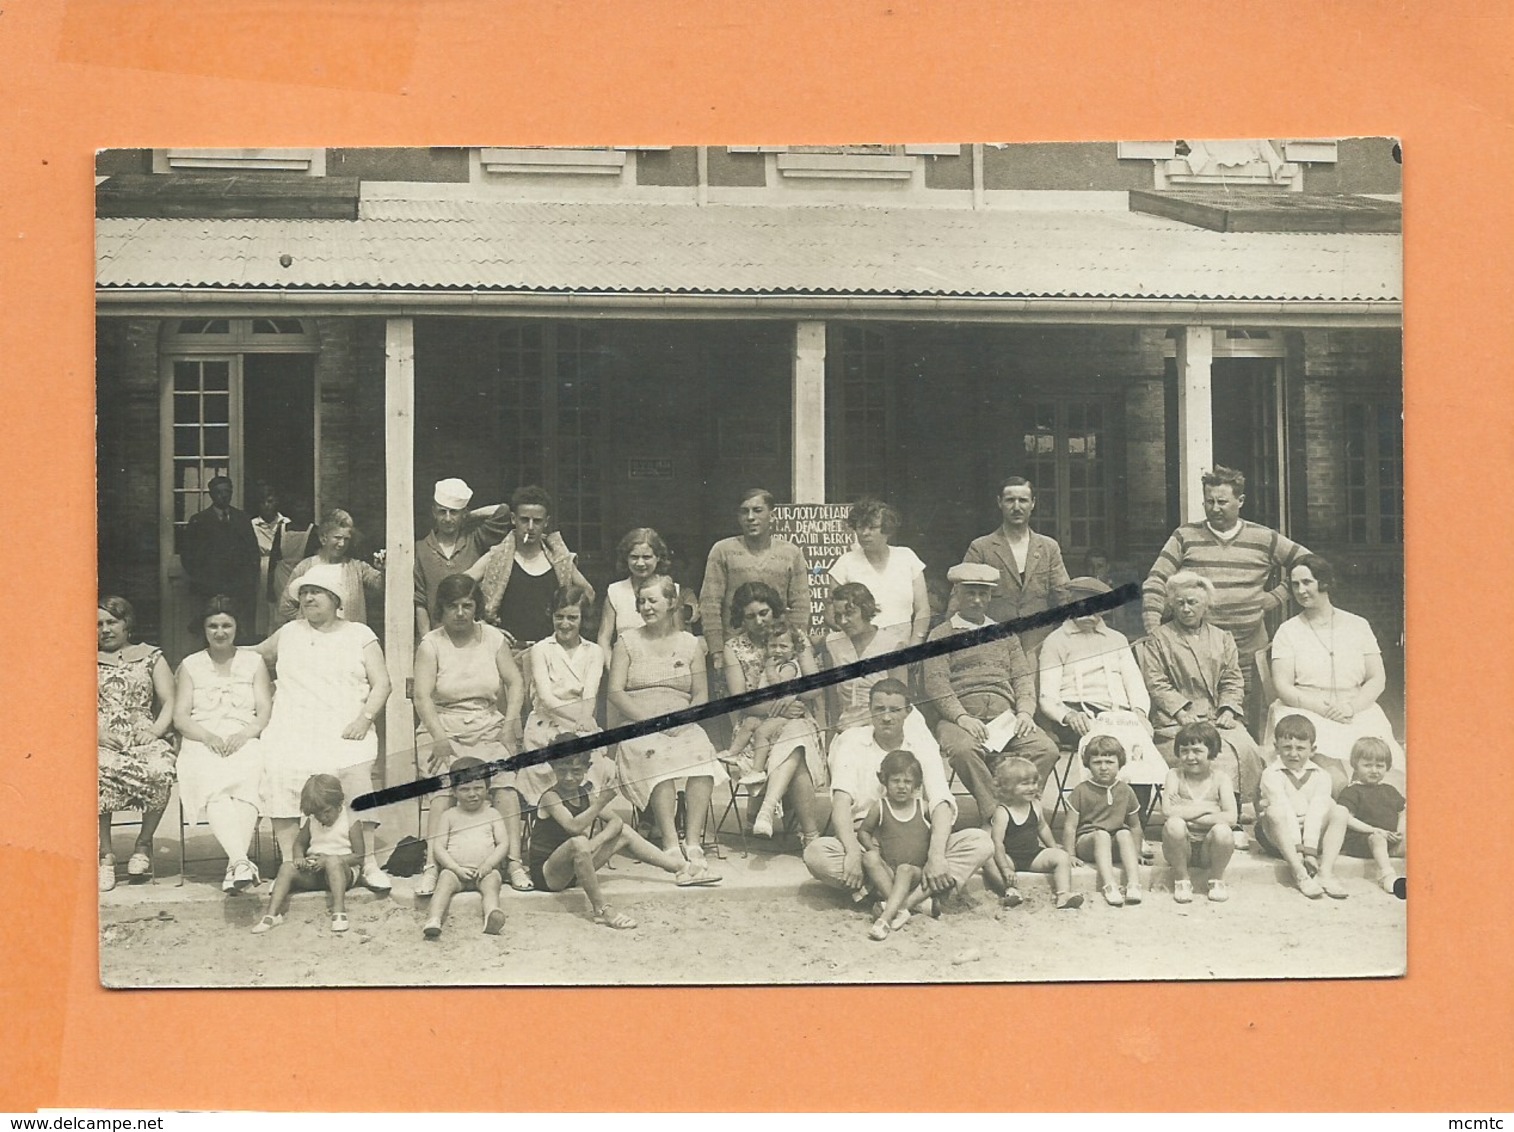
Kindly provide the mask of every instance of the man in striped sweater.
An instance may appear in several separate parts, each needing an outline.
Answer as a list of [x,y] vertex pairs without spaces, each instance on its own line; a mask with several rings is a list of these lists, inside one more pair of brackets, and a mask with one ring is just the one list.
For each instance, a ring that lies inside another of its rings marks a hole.
[[1202,477],[1205,522],[1184,524],[1174,531],[1158,555],[1143,585],[1143,622],[1148,633],[1156,629],[1163,619],[1167,579],[1180,570],[1191,570],[1204,576],[1215,586],[1215,601],[1211,611],[1211,622],[1234,636],[1245,681],[1248,724],[1256,735],[1262,706],[1257,702],[1256,655],[1270,644],[1263,617],[1282,605],[1287,595],[1287,570],[1309,550],[1274,530],[1239,518],[1244,501],[1245,477],[1240,471],[1218,465]]

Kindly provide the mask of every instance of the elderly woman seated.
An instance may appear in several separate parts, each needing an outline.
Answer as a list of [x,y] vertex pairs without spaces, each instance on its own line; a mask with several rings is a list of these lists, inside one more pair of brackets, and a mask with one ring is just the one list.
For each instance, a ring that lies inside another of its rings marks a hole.
[[1244,679],[1234,638],[1208,621],[1216,591],[1208,578],[1187,569],[1169,577],[1164,594],[1170,619],[1159,626],[1138,649],[1142,672],[1151,700],[1155,743],[1170,767],[1178,764],[1172,741],[1181,727],[1191,723],[1211,722],[1219,731],[1221,747],[1214,764],[1238,790],[1234,831],[1237,847],[1244,848],[1247,841],[1238,821],[1241,801],[1255,802],[1264,762],[1259,747],[1244,726]]
[[[1168,769],[1151,740],[1150,698],[1139,667],[1125,636],[1103,624],[1103,618],[1097,613],[1068,619],[1046,637],[1041,647],[1039,705],[1050,732],[1064,745],[1083,746],[1091,735],[1110,735],[1120,740],[1128,759],[1119,776],[1136,787],[1144,805],[1148,805],[1152,787],[1164,781]],[[1066,586],[1073,601],[1111,592],[1110,587],[1095,577],[1073,578]]]

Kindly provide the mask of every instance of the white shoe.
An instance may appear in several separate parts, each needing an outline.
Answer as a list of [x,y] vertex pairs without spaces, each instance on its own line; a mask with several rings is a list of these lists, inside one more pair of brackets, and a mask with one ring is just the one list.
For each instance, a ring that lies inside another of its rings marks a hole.
[[392,890],[392,881],[384,870],[376,864],[370,864],[363,868],[361,876],[362,883],[371,890],[377,893],[386,894]]
[[1234,849],[1238,851],[1244,851],[1249,849],[1250,845],[1250,840],[1245,830],[1238,826],[1232,829],[1232,834]]
[[261,877],[255,865],[249,860],[245,858],[232,864],[228,871],[235,891],[242,892],[260,883]]
[[774,835],[774,823],[773,818],[767,811],[758,814],[752,825],[752,831],[755,836],[771,839]]

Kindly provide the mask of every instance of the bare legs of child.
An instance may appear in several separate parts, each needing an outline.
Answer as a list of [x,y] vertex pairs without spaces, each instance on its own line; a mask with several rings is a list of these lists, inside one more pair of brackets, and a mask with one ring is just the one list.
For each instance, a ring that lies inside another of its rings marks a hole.
[[680,886],[714,884],[720,879],[707,871],[699,872],[677,851],[659,848],[624,823],[619,816],[611,815],[593,837],[578,835],[571,837],[556,849],[541,867],[548,891],[562,891],[576,883],[583,888],[590,902],[595,922],[614,929],[631,929],[638,925],[632,917],[615,911],[605,900],[597,872],[617,853],[623,853],[674,874]]
[[474,888],[481,894],[484,917],[484,933],[497,936],[503,928],[505,917],[500,905],[502,881],[498,870],[492,869],[473,878],[465,878],[449,869],[441,869],[431,902],[429,918],[423,928],[423,936],[430,941],[440,937],[452,898],[459,892]]
[[[1031,861],[1027,872],[1052,873],[1055,905],[1059,909],[1075,909],[1082,906],[1083,896],[1071,892],[1071,861],[1063,850],[1056,848],[1045,848]],[[1016,886],[1014,872],[1005,877],[991,857],[983,866],[983,875],[986,886],[999,895],[1005,907],[1016,907],[1024,901]]]
[[502,816],[506,829],[508,848],[504,868],[505,879],[515,891],[531,891],[534,886],[522,860],[522,837],[521,796],[514,787],[502,787],[491,792],[494,807]]
[[862,867],[872,889],[876,892],[886,895],[882,908],[868,933],[870,939],[877,941],[885,940],[890,932],[899,930],[910,919],[913,906],[930,897],[923,885],[923,869],[906,863],[891,869],[875,848],[862,853]]
[[1195,855],[1199,856],[1199,864],[1207,866],[1210,876],[1207,895],[1210,901],[1221,902],[1228,900],[1228,890],[1223,880],[1223,874],[1235,850],[1234,832],[1229,828],[1221,825],[1210,826],[1201,842],[1194,842],[1190,837],[1188,823],[1179,817],[1169,817],[1163,827],[1163,851],[1166,862],[1174,871],[1173,894],[1176,903],[1189,903],[1194,899],[1190,865]]
[[[1097,829],[1078,837],[1075,848],[1078,858],[1094,864],[1106,903],[1116,907],[1126,904],[1140,904],[1142,896],[1139,880],[1139,848],[1129,829],[1123,827],[1111,835],[1108,831]],[[1125,881],[1123,895],[1115,874],[1113,855],[1117,849]]]
[[348,931],[349,923],[345,908],[345,893],[353,879],[353,870],[344,857],[328,855],[291,860],[286,858],[281,864],[273,886],[268,911],[252,929],[253,934],[263,934],[282,923],[293,892],[326,889],[331,895],[331,930],[338,933]]
[[1372,858],[1378,869],[1378,884],[1385,891],[1394,895],[1401,895],[1404,889],[1403,878],[1399,877],[1390,855],[1390,843],[1386,834],[1376,831],[1366,835]]
[[1263,815],[1269,846],[1287,863],[1301,892],[1313,900],[1325,894],[1340,900],[1349,896],[1334,875],[1334,866],[1342,846],[1350,814],[1343,806],[1331,802],[1322,804],[1322,820],[1317,849],[1302,838],[1303,822],[1287,808],[1272,806]]

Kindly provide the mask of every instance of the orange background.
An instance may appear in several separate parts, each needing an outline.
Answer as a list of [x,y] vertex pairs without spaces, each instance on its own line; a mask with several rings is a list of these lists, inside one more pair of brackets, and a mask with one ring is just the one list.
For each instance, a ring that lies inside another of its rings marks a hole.
[[[0,1019],[0,1110],[63,1105],[205,1108],[1061,1108],[1065,1107],[1503,1110],[1514,1106],[1514,883],[1463,831],[1507,846],[1508,834],[1462,806],[1509,812],[1509,600],[1510,320],[1514,19],[1502,3],[980,3],[645,0],[636,4],[483,0],[13,0],[0,10],[0,313],[6,600],[0,606]],[[114,992],[98,989],[88,745],[94,701],[87,663],[93,581],[92,150],[120,146],[1032,140],[1401,134],[1406,160],[1408,547],[1414,863],[1409,978],[1397,981],[1290,984],[568,991]],[[567,1066],[519,1036],[544,1012],[564,1012],[590,1049]],[[299,1032],[316,1017],[349,1039],[341,1074],[300,1052]]]

